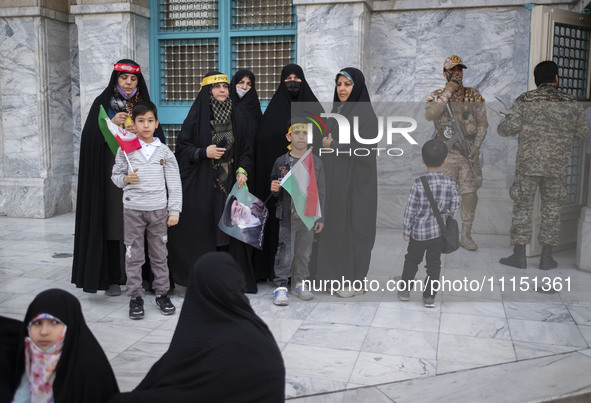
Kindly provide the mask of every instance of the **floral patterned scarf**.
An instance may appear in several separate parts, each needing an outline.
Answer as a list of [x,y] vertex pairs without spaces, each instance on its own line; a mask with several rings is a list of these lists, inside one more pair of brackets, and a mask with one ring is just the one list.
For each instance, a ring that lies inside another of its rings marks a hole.
[[[36,345],[29,336],[25,340],[25,358],[26,372],[29,382],[29,388],[31,396],[31,402],[45,402],[50,403],[54,401],[53,396],[53,382],[56,375],[55,371],[62,352],[66,331],[66,327],[64,324],[64,330],[58,342],[47,350],[43,350]],[[38,314],[29,324],[29,329],[33,322],[43,319],[47,319],[61,321],[50,314]]]

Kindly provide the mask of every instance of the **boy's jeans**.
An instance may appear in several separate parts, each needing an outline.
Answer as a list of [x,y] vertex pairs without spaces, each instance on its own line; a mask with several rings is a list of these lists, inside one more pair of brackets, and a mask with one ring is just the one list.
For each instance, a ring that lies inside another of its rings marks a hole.
[[138,296],[143,296],[144,291],[142,287],[142,266],[145,262],[144,233],[148,246],[148,254],[154,279],[152,287],[157,295],[166,295],[170,288],[167,260],[167,224],[168,212],[167,208],[151,211],[141,211],[124,208],[124,222],[125,260],[125,267],[127,278],[127,296],[134,298]]
[[[274,281],[277,286],[287,286],[288,280],[291,274],[293,286],[296,282],[309,278],[309,266],[314,236],[314,229],[309,230],[300,218],[296,218],[292,217],[291,220],[280,220],[278,248],[276,253],[274,269],[275,275]],[[293,267],[293,271],[289,270]]]
[[433,297],[437,294],[432,289],[432,280],[439,281],[441,266],[441,253],[446,244],[443,236],[425,241],[420,241],[410,238],[404,264],[402,276],[402,280],[406,282],[408,291],[410,284],[410,280],[414,280],[419,264],[421,263],[426,251],[426,270],[429,282],[425,278],[425,284],[423,297]]

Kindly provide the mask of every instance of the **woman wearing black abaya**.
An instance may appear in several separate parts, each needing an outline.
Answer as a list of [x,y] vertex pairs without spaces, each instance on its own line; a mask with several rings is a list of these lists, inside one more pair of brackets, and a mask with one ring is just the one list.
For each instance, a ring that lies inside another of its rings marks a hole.
[[[326,198],[324,216],[325,227],[318,240],[316,247],[316,264],[313,268],[318,280],[364,280],[369,269],[371,254],[375,239],[377,208],[377,171],[375,155],[363,156],[349,156],[348,150],[368,147],[357,142],[351,131],[351,144],[340,144],[338,129],[331,118],[329,130],[330,135],[323,140],[323,147],[343,151],[338,156],[333,153],[322,155],[326,176]],[[353,117],[359,117],[359,135],[365,139],[375,139],[378,132],[377,118],[373,109],[363,74],[359,69],[349,67],[342,70],[337,74],[332,113],[338,113],[347,118],[353,131]],[[351,297],[364,291],[346,288],[338,290],[338,295],[342,297]]]
[[[72,402],[99,403],[106,402],[119,391],[112,368],[102,348],[87,326],[83,316],[79,301],[71,294],[61,289],[51,289],[40,293],[29,306],[23,323],[18,345],[16,367],[14,371],[14,383],[19,386],[15,396],[16,400],[29,396],[32,402],[40,401],[41,396],[52,398],[51,402],[60,403]],[[32,328],[45,320],[62,324],[64,329],[59,344],[53,345],[47,341],[51,339],[51,330],[37,333],[43,339],[45,344],[38,345]]]
[[241,402],[274,403],[284,401],[285,371],[283,360],[277,344],[267,326],[252,310],[248,298],[244,295],[245,285],[242,269],[228,253],[214,252],[202,256],[192,269],[184,303],[169,349],[153,366],[134,391],[117,395],[111,402],[162,402],[166,401],[178,403],[191,402]]
[[255,84],[255,76],[250,70],[243,69],[237,71],[233,77],[230,83],[229,89],[233,107],[240,113],[246,125],[246,130],[248,138],[253,141],[262,117],[261,107]]
[[[292,103],[308,103],[304,108],[306,112],[318,115],[323,112],[322,108],[307,82],[301,67],[295,64],[289,64],[282,69],[280,83],[263,116],[255,138],[255,175],[254,194],[264,202],[270,196],[270,176],[273,165],[276,159],[287,152],[287,147],[289,143],[286,138],[288,123],[292,117]],[[267,203],[269,212],[265,228],[263,251],[255,250],[254,257],[255,273],[257,280],[272,279],[274,275],[274,268],[275,254],[277,250],[279,224],[275,214],[275,203]],[[318,139],[318,144],[314,143],[314,148],[318,150],[320,137],[315,135],[315,140]]]
[[[177,284],[187,285],[191,267],[199,257],[208,252],[219,250],[228,251],[240,260],[243,256],[243,248],[239,241],[222,232],[218,226],[228,194],[236,181],[241,186],[245,183],[252,164],[252,151],[248,142],[243,121],[232,105],[228,89],[229,84],[227,76],[218,72],[211,72],[205,76],[201,84],[201,88],[183,124],[177,140],[175,155],[178,161],[183,189],[183,211],[179,224],[169,229],[169,267]],[[248,292],[256,292],[256,285],[252,272],[246,264],[242,265],[245,273]]]
[[[139,65],[132,60],[124,59],[118,61],[115,65],[106,89],[96,98],[91,107],[81,135],[76,212],[74,251],[71,281],[84,291],[94,293],[98,290],[107,290],[106,295],[120,295],[121,291],[119,285],[122,275],[122,269],[123,217],[122,190],[114,185],[111,180],[111,173],[114,162],[114,155],[109,148],[101,132],[98,122],[99,111],[101,104],[112,122],[133,131],[133,124],[129,120],[131,108],[139,100],[150,100],[147,87]],[[159,126],[154,134],[164,143],[164,134]]]

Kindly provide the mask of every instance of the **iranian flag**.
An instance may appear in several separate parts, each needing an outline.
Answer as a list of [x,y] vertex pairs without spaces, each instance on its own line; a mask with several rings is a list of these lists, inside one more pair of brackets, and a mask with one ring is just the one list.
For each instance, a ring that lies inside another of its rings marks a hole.
[[114,124],[109,118],[102,105],[101,104],[99,112],[99,126],[103,135],[113,154],[116,154],[118,146],[126,153],[132,152],[141,148],[141,145],[136,135]]
[[291,169],[281,182],[281,186],[291,195],[297,213],[309,230],[314,226],[315,221],[321,217],[320,205],[316,177],[311,149],[308,149],[304,155],[299,160]]

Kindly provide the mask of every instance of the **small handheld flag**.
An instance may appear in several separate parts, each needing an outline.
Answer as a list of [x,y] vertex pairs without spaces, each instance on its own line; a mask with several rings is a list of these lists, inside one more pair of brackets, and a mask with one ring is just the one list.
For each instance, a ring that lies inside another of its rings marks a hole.
[[317,220],[322,217],[320,206],[318,190],[313,160],[312,150],[308,149],[306,152],[290,170],[281,182],[281,186],[291,195],[297,213],[308,229],[312,228]]

